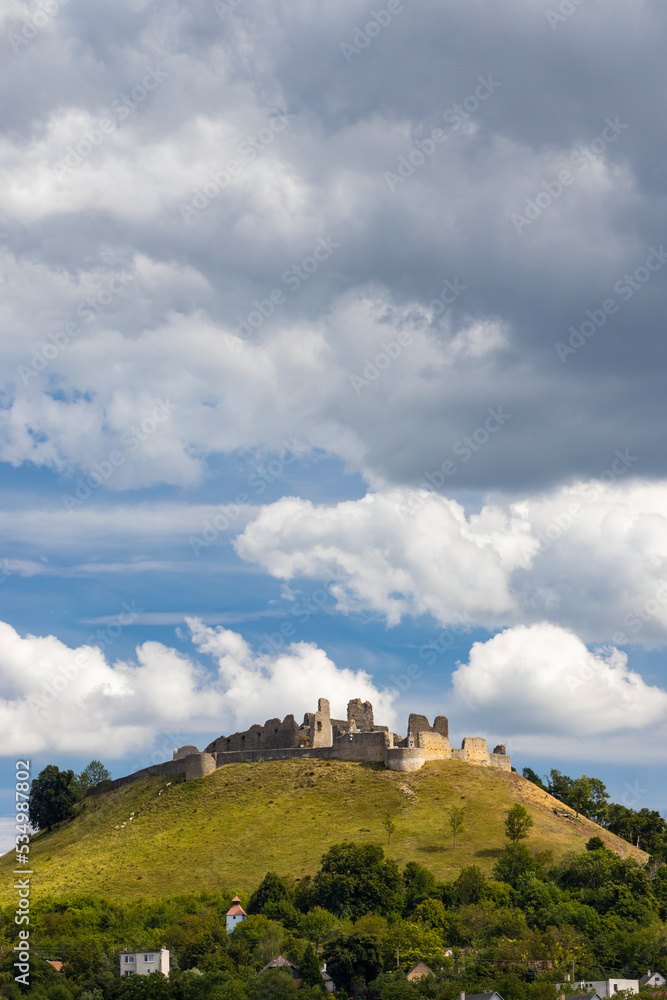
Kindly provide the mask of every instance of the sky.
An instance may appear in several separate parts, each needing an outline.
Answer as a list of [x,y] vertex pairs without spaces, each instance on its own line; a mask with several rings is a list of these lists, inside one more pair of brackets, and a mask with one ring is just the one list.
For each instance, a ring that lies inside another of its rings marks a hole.
[[663,84],[667,11],[661,0],[438,0],[188,0],[36,0],[6,0],[0,12],[1,76],[7,99],[0,113],[0,353],[0,850],[12,844],[15,761],[29,760],[33,778],[48,762],[79,771],[95,757],[116,777],[278,714],[301,716],[325,696],[338,716],[351,696],[373,701],[377,721],[405,734],[408,712],[448,715],[454,742],[470,734],[507,744],[514,766],[602,777],[616,802],[667,810],[667,498],[664,304],[667,270]]

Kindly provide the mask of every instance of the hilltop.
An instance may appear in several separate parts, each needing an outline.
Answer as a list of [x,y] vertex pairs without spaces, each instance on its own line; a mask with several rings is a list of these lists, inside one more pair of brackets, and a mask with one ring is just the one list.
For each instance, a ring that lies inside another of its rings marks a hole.
[[[455,878],[462,867],[474,864],[488,874],[505,843],[504,816],[516,801],[526,806],[535,820],[528,845],[537,850],[551,849],[556,857],[570,850],[583,851],[587,840],[597,834],[615,852],[642,858],[646,855],[588,820],[574,817],[574,812],[516,773],[481,767],[454,760],[430,762],[419,771],[407,774],[387,770],[383,765],[304,759],[224,766],[197,780],[185,782],[157,777],[146,777],[101,796],[96,807],[89,798],[80,814],[62,828],[35,836],[31,845],[32,899],[74,892],[91,892],[119,900],[232,889],[245,894],[255,888],[269,869],[296,878],[315,873],[322,855],[332,844],[345,840],[380,843],[401,866],[412,860],[428,866],[441,881]],[[13,853],[0,858],[0,904],[12,902]],[[465,806],[465,832],[453,850],[447,816],[452,805]],[[380,821],[389,807],[398,826],[389,846]]]

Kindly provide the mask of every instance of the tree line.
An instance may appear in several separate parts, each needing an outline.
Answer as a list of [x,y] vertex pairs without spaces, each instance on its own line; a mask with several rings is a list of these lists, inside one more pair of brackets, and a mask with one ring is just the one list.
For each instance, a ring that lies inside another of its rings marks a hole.
[[543,782],[531,767],[524,767],[522,772],[524,777],[576,811],[577,815],[582,814],[628,842],[667,863],[667,824],[659,812],[645,807],[637,811],[618,803],[610,803],[606,787],[602,780],[584,775],[574,779],[553,768]]
[[95,796],[108,788],[111,776],[106,767],[99,760],[92,760],[79,775],[72,770],[61,770],[55,765],[47,765],[31,783],[29,803],[29,819],[34,830],[46,829],[50,831],[54,826],[73,817],[77,803],[84,803],[89,794],[93,793],[93,800],[95,804]]
[[[11,906],[0,916],[0,994],[11,1000],[62,1000],[316,1000],[323,997],[322,962],[339,987],[338,1000],[455,1000],[462,990],[470,994],[496,989],[505,1000],[558,1000],[555,983],[574,970],[575,977],[593,980],[615,975],[634,979],[648,969],[667,968],[667,865],[642,865],[632,858],[620,858],[594,836],[583,853],[572,852],[555,861],[550,851],[530,850],[530,815],[523,807],[513,807],[505,816],[506,847],[488,847],[495,857],[491,878],[474,865],[464,868],[452,881],[439,882],[428,867],[412,861],[401,868],[378,844],[343,842],[329,848],[314,875],[296,879],[270,871],[244,902],[249,918],[228,935],[225,922],[233,891],[125,902],[78,894],[35,900],[31,913],[35,954],[30,988],[18,987],[12,977],[17,930]],[[156,950],[163,944],[171,950],[172,970],[168,979],[160,976],[119,978],[120,948]],[[303,984],[299,990],[289,973],[260,971],[280,953],[298,966]],[[425,961],[435,974],[414,984],[405,980],[406,971],[419,961]],[[61,972],[54,971],[45,958],[65,962]]]

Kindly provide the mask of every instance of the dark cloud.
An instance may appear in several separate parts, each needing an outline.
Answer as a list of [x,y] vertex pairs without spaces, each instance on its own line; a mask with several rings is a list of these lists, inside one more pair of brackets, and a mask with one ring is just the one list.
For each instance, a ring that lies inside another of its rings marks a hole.
[[[414,483],[484,420],[489,407],[503,405],[513,416],[499,436],[463,467],[455,489],[530,491],[603,471],[615,449],[632,448],[640,458],[631,473],[656,478],[664,475],[664,323],[665,155],[662,142],[662,84],[666,11],[657,1],[632,6],[588,0],[562,21],[549,24],[549,7],[517,0],[402,3],[382,27],[363,35],[378,4],[239,1],[221,18],[212,3],[83,5],[71,0],[30,38],[17,43],[24,21],[17,11],[6,16],[4,82],[13,96],[2,115],[7,180],[0,203],[7,221],[5,245],[17,255],[15,281],[31,283],[32,321],[17,307],[4,336],[38,344],[81,301],[72,284],[148,257],[153,268],[99,318],[88,353],[62,369],[72,387],[96,396],[103,415],[120,387],[130,396],[165,386],[188,397],[188,423],[178,425],[179,445],[191,455],[272,443],[252,385],[262,364],[228,376],[251,387],[235,404],[236,433],[210,435],[211,405],[227,420],[224,337],[277,287],[286,299],[252,341],[267,348],[287,329],[303,344],[303,357],[320,350],[309,390],[299,388],[298,365],[275,362],[277,435],[297,423],[315,445],[328,447],[377,480]],[[172,322],[174,315],[199,319],[219,331],[218,380],[187,371],[194,364],[185,335],[153,369],[128,346]],[[55,178],[53,168],[127,98],[155,66],[161,79],[78,164]],[[350,391],[349,377],[408,325],[418,343],[359,396]],[[330,235],[341,247],[292,295],[281,278]],[[43,434],[73,464],[87,460],[73,435],[47,413],[33,433]],[[232,172],[231,161],[241,165],[228,184],[186,223],[181,207],[205,202],[211,174]],[[426,150],[436,127],[445,135],[404,180],[387,180],[419,146]],[[431,312],[446,278],[468,286],[442,313]],[[497,331],[483,350],[458,350],[457,343],[479,327]],[[117,365],[118,383],[99,376],[101,334],[114,334],[103,364]],[[369,294],[381,303],[365,327],[350,303]],[[12,439],[12,461],[37,457]],[[34,265],[42,263],[51,277],[35,286]]]

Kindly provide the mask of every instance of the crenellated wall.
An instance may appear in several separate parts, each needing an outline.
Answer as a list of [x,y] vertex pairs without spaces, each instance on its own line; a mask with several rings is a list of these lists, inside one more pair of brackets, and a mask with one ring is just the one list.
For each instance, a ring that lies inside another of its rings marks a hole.
[[460,748],[452,748],[448,736],[448,719],[444,716],[437,716],[432,727],[425,716],[414,714],[409,715],[407,738],[398,737],[385,727],[375,726],[372,704],[355,698],[348,703],[347,721],[331,719],[329,700],[321,698],[316,713],[307,713],[300,727],[291,714],[283,719],[270,719],[263,726],[255,725],[246,731],[216,738],[202,753],[193,744],[174,749],[174,760],[148,767],[111,783],[113,789],[144,776],[169,776],[182,773],[187,781],[202,777],[227,764],[312,758],[358,762],[383,763],[388,769],[408,772],[420,769],[427,761],[457,759],[473,764],[511,770],[511,758],[506,754],[504,745],[499,745],[489,754],[486,739],[479,737],[465,737]]

